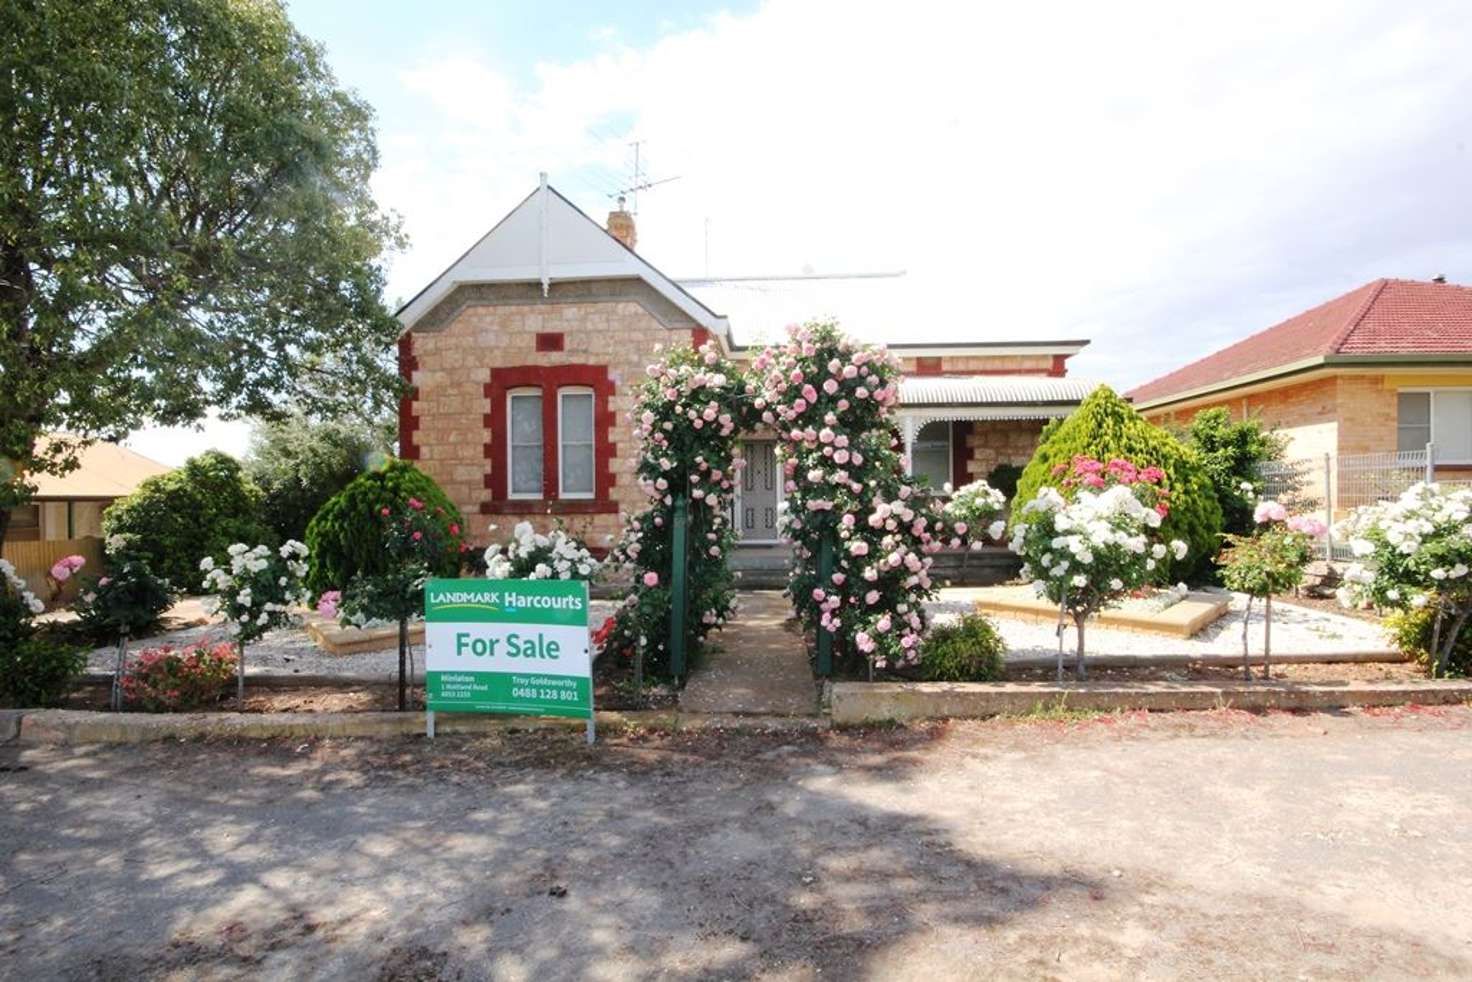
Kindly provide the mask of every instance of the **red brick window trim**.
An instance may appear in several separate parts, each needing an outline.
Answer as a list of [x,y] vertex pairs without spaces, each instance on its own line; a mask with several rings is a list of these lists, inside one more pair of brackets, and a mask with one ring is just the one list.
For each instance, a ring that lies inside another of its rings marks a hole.
[[535,336],[535,351],[540,352],[560,352],[564,350],[565,344],[565,335],[560,332],[538,332]]
[[933,376],[942,374],[943,365],[940,357],[929,356],[927,357],[916,357],[916,363],[915,374],[922,376]]
[[418,460],[419,454],[416,437],[420,421],[414,411],[414,399],[417,394],[412,387],[412,375],[418,366],[417,359],[413,353],[413,333],[406,333],[398,340],[398,363],[399,373],[406,387],[400,400],[398,413],[399,457],[404,460]]
[[[483,513],[499,514],[556,513],[601,513],[618,510],[611,497],[614,480],[612,461],[616,448],[612,436],[615,414],[611,407],[613,387],[606,365],[567,365],[559,366],[522,366],[492,369],[484,391],[491,408],[483,422],[491,437],[483,448],[489,465],[484,482],[492,497],[480,506]],[[563,392],[593,393],[593,447],[594,493],[564,496],[561,492],[561,396]],[[541,397],[542,489],[540,496],[514,495],[509,494],[510,428],[510,398],[514,393],[539,393]]]

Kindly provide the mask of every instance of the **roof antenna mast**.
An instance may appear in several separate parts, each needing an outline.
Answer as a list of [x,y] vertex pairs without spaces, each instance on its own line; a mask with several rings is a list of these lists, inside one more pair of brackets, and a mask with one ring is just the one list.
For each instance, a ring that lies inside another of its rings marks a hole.
[[627,197],[631,203],[630,213],[637,216],[638,212],[638,192],[680,179],[679,175],[652,181],[646,180],[641,163],[641,149],[643,140],[635,140],[629,144],[633,149],[633,171],[629,186],[607,194],[609,198],[621,201]]

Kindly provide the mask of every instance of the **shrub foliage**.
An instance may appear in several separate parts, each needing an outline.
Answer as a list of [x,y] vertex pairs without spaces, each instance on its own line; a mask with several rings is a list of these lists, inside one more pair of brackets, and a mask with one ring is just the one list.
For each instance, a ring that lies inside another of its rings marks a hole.
[[126,535],[131,557],[142,560],[154,573],[165,578],[174,588],[199,593],[198,570],[201,559],[223,552],[232,542],[245,541],[274,543],[276,539],[261,520],[262,492],[244,473],[240,464],[227,454],[212,450],[190,459],[177,470],[145,480],[132,494],[116,502],[104,513],[103,530],[105,536]]
[[982,614],[967,614],[954,623],[932,625],[922,644],[919,668],[921,677],[927,681],[949,681],[962,682],[995,681],[1003,678],[1006,643],[991,620]]
[[1098,386],[1070,416],[1045,428],[1040,445],[1019,480],[1012,511],[1015,522],[1022,505],[1034,498],[1043,486],[1059,487],[1077,455],[1105,461],[1118,458],[1130,461],[1139,468],[1157,468],[1164,474],[1162,485],[1170,494],[1171,508],[1159,530],[1162,539],[1183,541],[1189,546],[1184,558],[1171,558],[1165,573],[1169,580],[1186,579],[1206,572],[1205,566],[1218,551],[1223,519],[1211,478],[1195,452],[1162,429],[1148,422],[1108,386]]
[[1259,419],[1233,420],[1227,409],[1219,407],[1199,412],[1181,436],[1184,442],[1196,452],[1215,490],[1223,515],[1223,532],[1241,536],[1254,532],[1254,509],[1257,497],[1263,490],[1263,465],[1283,458],[1285,439],[1264,427]]
[[129,667],[122,682],[123,694],[128,703],[146,712],[176,712],[193,710],[217,701],[236,670],[237,656],[233,643],[227,641],[213,644],[195,644],[176,649],[168,646],[144,650]]

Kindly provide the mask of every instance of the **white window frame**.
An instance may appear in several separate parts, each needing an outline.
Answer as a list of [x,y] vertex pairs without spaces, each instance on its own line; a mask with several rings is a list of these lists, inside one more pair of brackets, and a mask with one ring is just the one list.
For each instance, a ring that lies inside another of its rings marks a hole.
[[[1443,443],[1438,439],[1436,428],[1436,410],[1435,405],[1437,392],[1472,393],[1472,386],[1449,386],[1431,387],[1423,386],[1397,389],[1397,397],[1401,394],[1410,394],[1425,393],[1429,395],[1429,425],[1430,441],[1435,449],[1436,457],[1433,463],[1437,465],[1456,466],[1472,466],[1472,459],[1455,459],[1441,456]],[[1397,413],[1397,451],[1399,446],[1399,417]],[[1472,426],[1471,419],[1468,426]]]
[[[557,432],[558,498],[570,500],[593,500],[597,495],[597,397],[593,387],[572,385],[559,387],[556,391],[557,407]],[[593,487],[587,492],[568,493],[564,491],[563,475],[565,467],[564,451],[568,445],[562,436],[566,432],[563,415],[563,395],[586,395],[590,397],[590,439],[587,445],[592,455],[592,467]]]
[[939,484],[933,485],[933,490],[939,493],[944,492],[944,485],[953,484],[954,446],[954,420],[925,420],[916,428],[910,452],[911,468],[911,477],[915,476],[914,471],[914,455],[920,441],[920,435],[925,427],[933,425],[944,425],[946,435],[945,442],[946,449],[945,460],[945,479]]
[[541,435],[543,460],[542,486],[539,492],[517,492],[514,487],[513,455],[517,446],[514,441],[514,418],[512,408],[512,401],[518,397],[536,396],[544,400],[545,394],[541,387],[517,387],[506,392],[506,493],[509,500],[544,500],[546,496],[547,482],[548,476],[545,471],[545,449],[547,437],[545,430],[545,405],[538,421],[543,431]]

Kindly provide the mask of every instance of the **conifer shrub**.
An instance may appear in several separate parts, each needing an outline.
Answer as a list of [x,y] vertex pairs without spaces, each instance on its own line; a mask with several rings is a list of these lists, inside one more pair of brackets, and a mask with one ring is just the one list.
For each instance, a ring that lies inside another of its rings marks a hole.
[[1210,558],[1218,553],[1224,518],[1210,477],[1196,453],[1160,427],[1151,424],[1109,387],[1100,385],[1070,416],[1046,425],[1039,446],[1019,480],[1012,508],[1015,523],[1022,507],[1044,487],[1061,488],[1075,457],[1090,457],[1106,463],[1114,459],[1125,459],[1140,468],[1154,467],[1165,473],[1163,484],[1169,494],[1169,510],[1158,532],[1164,540],[1181,540],[1189,546],[1184,559],[1171,559],[1161,577],[1166,581],[1198,580],[1210,575]]
[[[395,515],[410,510],[421,511],[443,528],[445,538],[460,539],[464,524],[458,509],[433,479],[409,462],[393,458],[380,467],[360,475],[323,505],[307,526],[306,539],[310,563],[305,585],[314,597],[328,590],[342,589],[358,575],[377,576],[387,571],[388,560],[385,545],[384,508]],[[460,572],[462,555],[445,553],[432,574],[451,578]]]

